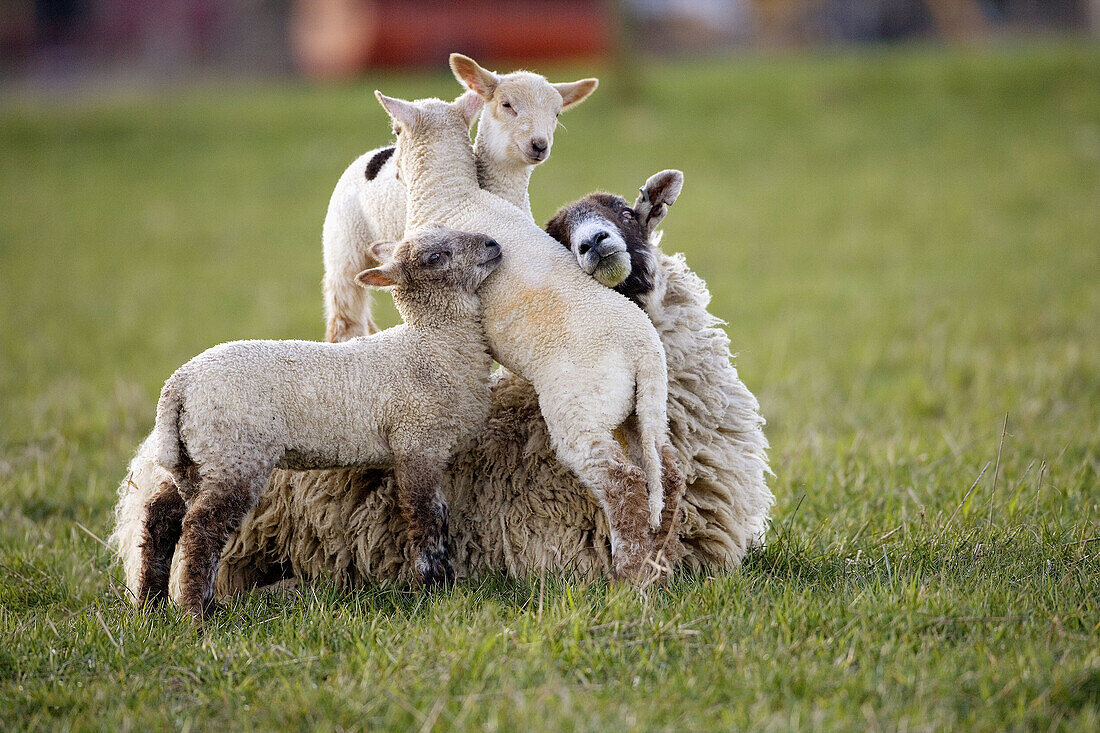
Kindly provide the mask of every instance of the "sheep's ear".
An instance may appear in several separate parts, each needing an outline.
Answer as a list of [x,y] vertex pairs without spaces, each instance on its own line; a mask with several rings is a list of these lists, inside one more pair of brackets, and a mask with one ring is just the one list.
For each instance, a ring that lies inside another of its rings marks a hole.
[[392,259],[393,254],[398,242],[390,242],[376,242],[370,246],[371,251],[374,256],[379,262],[384,263]]
[[567,83],[556,83],[551,85],[561,94],[563,100],[563,110],[568,110],[584,101],[598,87],[599,81],[595,78],[589,78]]
[[485,101],[491,99],[499,83],[499,77],[494,73],[483,68],[472,59],[459,53],[452,53],[449,58],[449,65],[458,82],[475,93]]
[[364,287],[379,288],[391,287],[399,284],[404,281],[400,268],[393,263],[389,262],[379,267],[365,270],[356,275],[355,279],[357,283]]
[[478,95],[472,91],[468,91],[454,100],[454,105],[458,108],[467,127],[470,128],[484,104],[484,100]]
[[667,214],[667,210],[677,199],[682,189],[683,181],[683,174],[680,170],[668,169],[655,174],[648,179],[641,189],[635,204],[634,209],[637,219],[646,226],[647,231],[651,232]]
[[402,124],[406,127],[411,127],[415,122],[419,112],[413,103],[407,101],[386,96],[379,91],[375,89],[375,95],[379,102],[394,121]]

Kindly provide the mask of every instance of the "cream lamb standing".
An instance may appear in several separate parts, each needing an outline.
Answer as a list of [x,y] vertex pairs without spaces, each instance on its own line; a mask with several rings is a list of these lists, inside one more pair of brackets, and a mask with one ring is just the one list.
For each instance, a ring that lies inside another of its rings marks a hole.
[[502,261],[501,247],[489,237],[430,226],[398,244],[386,265],[360,273],[358,280],[365,286],[390,287],[405,324],[372,336],[340,344],[300,341],[240,341],[219,345],[190,360],[167,380],[160,396],[154,430],[158,463],[172,475],[178,494],[174,512],[187,507],[180,522],[161,521],[150,528],[151,542],[139,598],[155,597],[166,592],[173,536],[179,536],[181,604],[193,614],[202,615],[213,597],[218,561],[229,535],[256,503],[276,468],[310,469],[371,465],[393,466],[401,512],[409,525],[416,570],[426,586],[453,576],[446,545],[447,506],[441,487],[446,466],[454,452],[482,429],[488,413],[491,363],[479,317],[478,287]]
[[[549,158],[559,115],[583,102],[596,88],[599,80],[592,78],[566,83],[550,83],[543,76],[522,70],[500,76],[481,67],[473,60],[460,54],[451,54],[450,67],[460,83],[477,94],[484,103],[474,147],[478,176],[481,187],[507,200],[531,215],[527,184],[535,167]],[[349,166],[339,180],[331,198],[322,231],[325,274],[323,281],[327,341],[340,341],[377,331],[370,312],[370,293],[355,286],[354,277],[360,271],[377,263],[369,252],[373,242],[400,240],[405,227],[405,187],[398,177],[392,145],[366,152]]]
[[[483,321],[491,352],[502,366],[532,382],[558,459],[573,471],[602,507],[610,528],[615,576],[640,581],[661,518],[664,494],[677,495],[682,477],[668,436],[666,363],[663,348],[650,319],[623,296],[600,285],[577,268],[568,252],[515,206],[480,188],[467,132],[481,100],[470,92],[451,103],[433,99],[408,102],[375,93],[392,118],[398,136],[395,157],[407,189],[407,228],[414,229],[434,220],[456,228],[475,227],[498,239],[506,259],[482,289]],[[628,445],[635,445],[640,468],[632,463],[614,433],[621,429]]]

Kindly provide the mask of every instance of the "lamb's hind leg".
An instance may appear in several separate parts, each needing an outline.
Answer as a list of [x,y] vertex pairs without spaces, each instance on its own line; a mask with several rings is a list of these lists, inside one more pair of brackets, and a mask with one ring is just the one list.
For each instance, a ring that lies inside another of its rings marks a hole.
[[355,276],[361,271],[378,265],[368,245],[361,243],[346,246],[345,258],[333,272],[326,271],[323,286],[326,315],[326,342],[343,342],[356,337],[373,334],[379,331],[371,316],[371,294],[356,283]]
[[652,549],[652,535],[649,525],[649,509],[646,479],[644,472],[628,460],[622,448],[612,435],[595,430],[583,431],[571,434],[564,427],[560,430],[551,429],[551,438],[560,461],[576,473],[581,482],[593,493],[603,509],[611,531],[613,574],[616,578],[638,581],[642,579],[648,556]]
[[453,580],[454,576],[447,545],[448,526],[448,509],[442,489],[445,461],[407,456],[397,457],[395,464],[395,477],[398,489],[398,499],[401,510],[408,524],[410,539],[413,546],[417,576],[426,587]]
[[143,539],[141,545],[141,566],[136,595],[138,604],[158,604],[167,598],[170,569],[173,555],[182,530],[182,523],[186,510],[186,506],[171,478],[158,482],[154,495],[146,505],[143,526]]
[[213,600],[216,576],[221,553],[230,535],[249,511],[254,507],[270,470],[261,476],[227,480],[204,479],[199,493],[191,502],[183,519],[180,543],[180,602],[184,609],[197,618],[203,618],[209,611]]

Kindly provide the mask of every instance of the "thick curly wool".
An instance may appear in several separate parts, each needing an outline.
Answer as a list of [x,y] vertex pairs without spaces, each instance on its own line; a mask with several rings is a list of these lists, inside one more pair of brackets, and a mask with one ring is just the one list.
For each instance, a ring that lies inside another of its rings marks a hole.
[[[734,570],[764,534],[773,497],[767,486],[767,443],[755,398],[738,378],[719,319],[706,311],[710,296],[703,281],[688,269],[682,257],[662,254],[648,311],[662,339],[668,357],[670,433],[688,482],[678,531],[683,553],[678,565],[688,569]],[[465,578],[487,572],[504,572],[517,577],[548,571],[573,570],[591,578],[610,569],[610,537],[601,510],[571,474],[555,460],[532,387],[516,376],[497,374],[486,431],[456,457],[449,472],[450,542],[457,576]],[[396,493],[390,473],[377,470],[336,470],[332,471],[276,471],[259,504],[225,546],[217,582],[218,595],[224,597],[288,577],[329,578],[346,585],[413,578],[413,565],[405,527],[396,508]],[[148,440],[139,449],[121,486],[112,545],[120,555],[129,587],[135,587],[144,505],[167,475],[154,464]]]

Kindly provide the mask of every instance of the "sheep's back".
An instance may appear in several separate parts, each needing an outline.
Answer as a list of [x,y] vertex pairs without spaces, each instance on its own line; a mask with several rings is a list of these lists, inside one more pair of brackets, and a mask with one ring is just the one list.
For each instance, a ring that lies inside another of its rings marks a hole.
[[495,358],[505,366],[533,380],[551,361],[552,352],[558,348],[569,354],[574,369],[632,368],[635,355],[642,351],[659,352],[662,346],[648,317],[624,296],[598,283],[579,269],[569,252],[512,205],[490,193],[479,190],[464,198],[461,206],[440,206],[432,220],[460,230],[489,234],[500,243],[504,257],[500,266],[490,275],[480,289],[484,324]]

